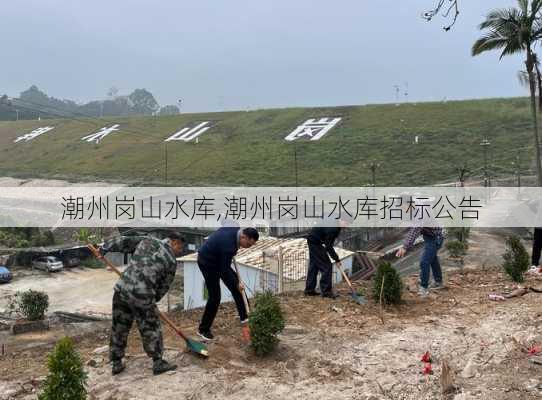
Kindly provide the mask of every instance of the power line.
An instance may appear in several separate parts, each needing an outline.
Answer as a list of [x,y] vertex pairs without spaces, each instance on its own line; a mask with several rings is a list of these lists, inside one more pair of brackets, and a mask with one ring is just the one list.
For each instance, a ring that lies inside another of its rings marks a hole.
[[[69,112],[55,107],[47,106],[49,110],[56,110],[56,113],[51,111],[40,108],[31,108],[22,106],[18,108],[24,108],[28,111],[45,113],[45,114],[73,121],[89,124],[90,121],[93,121],[101,125],[108,122],[99,118],[93,117],[83,113]],[[131,133],[137,135],[147,138],[150,137],[141,131],[135,131],[131,129],[127,129],[123,128],[123,132]],[[38,107],[42,106],[42,105],[24,100],[17,99],[17,101],[31,106]],[[79,116],[81,118],[73,117],[75,116]],[[124,116],[116,116],[121,118]],[[70,117],[70,114],[75,115]]]

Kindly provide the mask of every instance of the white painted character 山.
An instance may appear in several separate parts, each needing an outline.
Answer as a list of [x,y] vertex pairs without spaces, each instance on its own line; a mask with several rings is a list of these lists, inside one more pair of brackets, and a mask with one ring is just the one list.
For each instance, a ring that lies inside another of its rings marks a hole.
[[193,126],[186,127],[175,133],[166,139],[165,138],[165,142],[172,141],[183,141],[187,142],[191,141],[195,139],[199,142],[199,136],[211,128],[211,124],[209,121],[205,121]]

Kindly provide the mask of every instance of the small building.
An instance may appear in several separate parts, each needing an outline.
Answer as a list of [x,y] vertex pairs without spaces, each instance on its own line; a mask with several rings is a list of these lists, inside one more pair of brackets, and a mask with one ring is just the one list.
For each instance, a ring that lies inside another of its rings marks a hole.
[[[305,239],[283,239],[271,237],[263,237],[255,245],[248,249],[240,249],[235,259],[238,267],[241,278],[245,285],[248,297],[252,297],[259,292],[270,291],[277,293],[298,290],[303,290],[309,264],[309,258],[308,247]],[[197,264],[197,252],[177,259],[183,263],[184,277],[184,310],[205,306],[207,299],[207,292],[202,275]],[[336,247],[335,249],[347,274],[351,275],[354,252]],[[221,282],[222,302],[234,301],[229,291]],[[342,275],[334,265],[333,270],[333,283],[342,282]]]

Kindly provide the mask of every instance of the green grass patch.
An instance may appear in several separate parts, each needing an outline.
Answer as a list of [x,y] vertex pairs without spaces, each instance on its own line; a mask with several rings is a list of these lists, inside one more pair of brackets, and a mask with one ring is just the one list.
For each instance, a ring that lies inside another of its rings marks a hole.
[[[165,139],[187,125],[200,121],[215,121],[215,126],[200,136],[199,143],[168,142],[168,185],[203,186],[208,185],[295,186],[294,147],[297,151],[298,180],[300,186],[360,186],[371,182],[371,173],[366,164],[374,161],[380,164],[377,174],[377,185],[421,185],[457,180],[457,167],[466,163],[472,170],[483,167],[483,152],[479,142],[486,136],[490,141],[489,162],[501,173],[513,172],[512,162],[518,153],[514,149],[521,148],[520,153],[525,168],[532,167],[534,152],[528,98],[515,98],[432,103],[322,108],[297,108],[224,113],[184,114],[178,116],[59,120],[0,122],[0,174],[18,177],[36,177],[94,181],[98,179],[145,185],[163,185],[165,178]],[[344,120],[319,141],[285,142],[284,137],[308,118],[341,116]],[[120,130],[109,135],[98,144],[81,141],[81,137],[116,123],[121,124]],[[27,142],[12,142],[16,137],[38,127],[47,125],[56,126],[54,130]],[[415,136],[419,136],[419,144],[414,143]]]

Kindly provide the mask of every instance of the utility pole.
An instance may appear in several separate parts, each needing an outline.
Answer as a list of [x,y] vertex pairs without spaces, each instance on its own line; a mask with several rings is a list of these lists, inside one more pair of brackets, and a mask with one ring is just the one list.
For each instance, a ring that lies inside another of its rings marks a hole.
[[519,189],[521,186],[521,172],[520,155],[518,150],[518,154],[516,156],[516,160],[513,162],[512,163],[516,168],[517,186]]
[[372,185],[372,187],[376,187],[376,169],[381,165],[374,162],[372,162],[370,166],[372,179],[371,181]]
[[484,138],[480,144],[483,148],[484,152],[484,186],[488,188],[489,182],[488,172],[487,165],[487,150],[491,143],[489,141],[486,136],[486,138]]
[[16,121],[19,121],[19,110],[17,109],[15,109],[16,115]]
[[165,186],[167,186],[168,182],[168,157],[167,146],[168,142],[166,141],[164,142],[165,146],[165,177],[164,175]]
[[[295,177],[296,197],[297,199],[298,193],[299,182],[298,175],[298,170],[297,149],[297,145],[295,141],[293,142],[294,146],[294,163]],[[300,231],[299,219],[296,218],[296,232]],[[282,278],[278,279],[281,280]]]
[[395,95],[396,105],[399,105],[399,101],[400,87],[399,85],[394,85],[395,91]]
[[466,164],[463,164],[463,166],[458,168],[459,177],[460,187],[464,187],[465,183],[465,178],[468,171]]
[[295,177],[295,183],[296,189],[299,185],[298,184],[298,171],[297,152],[297,146],[295,140],[294,143],[294,159]]
[[381,165],[374,162],[372,162],[370,166],[371,171],[371,175],[372,181],[371,179],[372,192],[372,196],[374,199],[375,195],[376,179],[376,169]]

